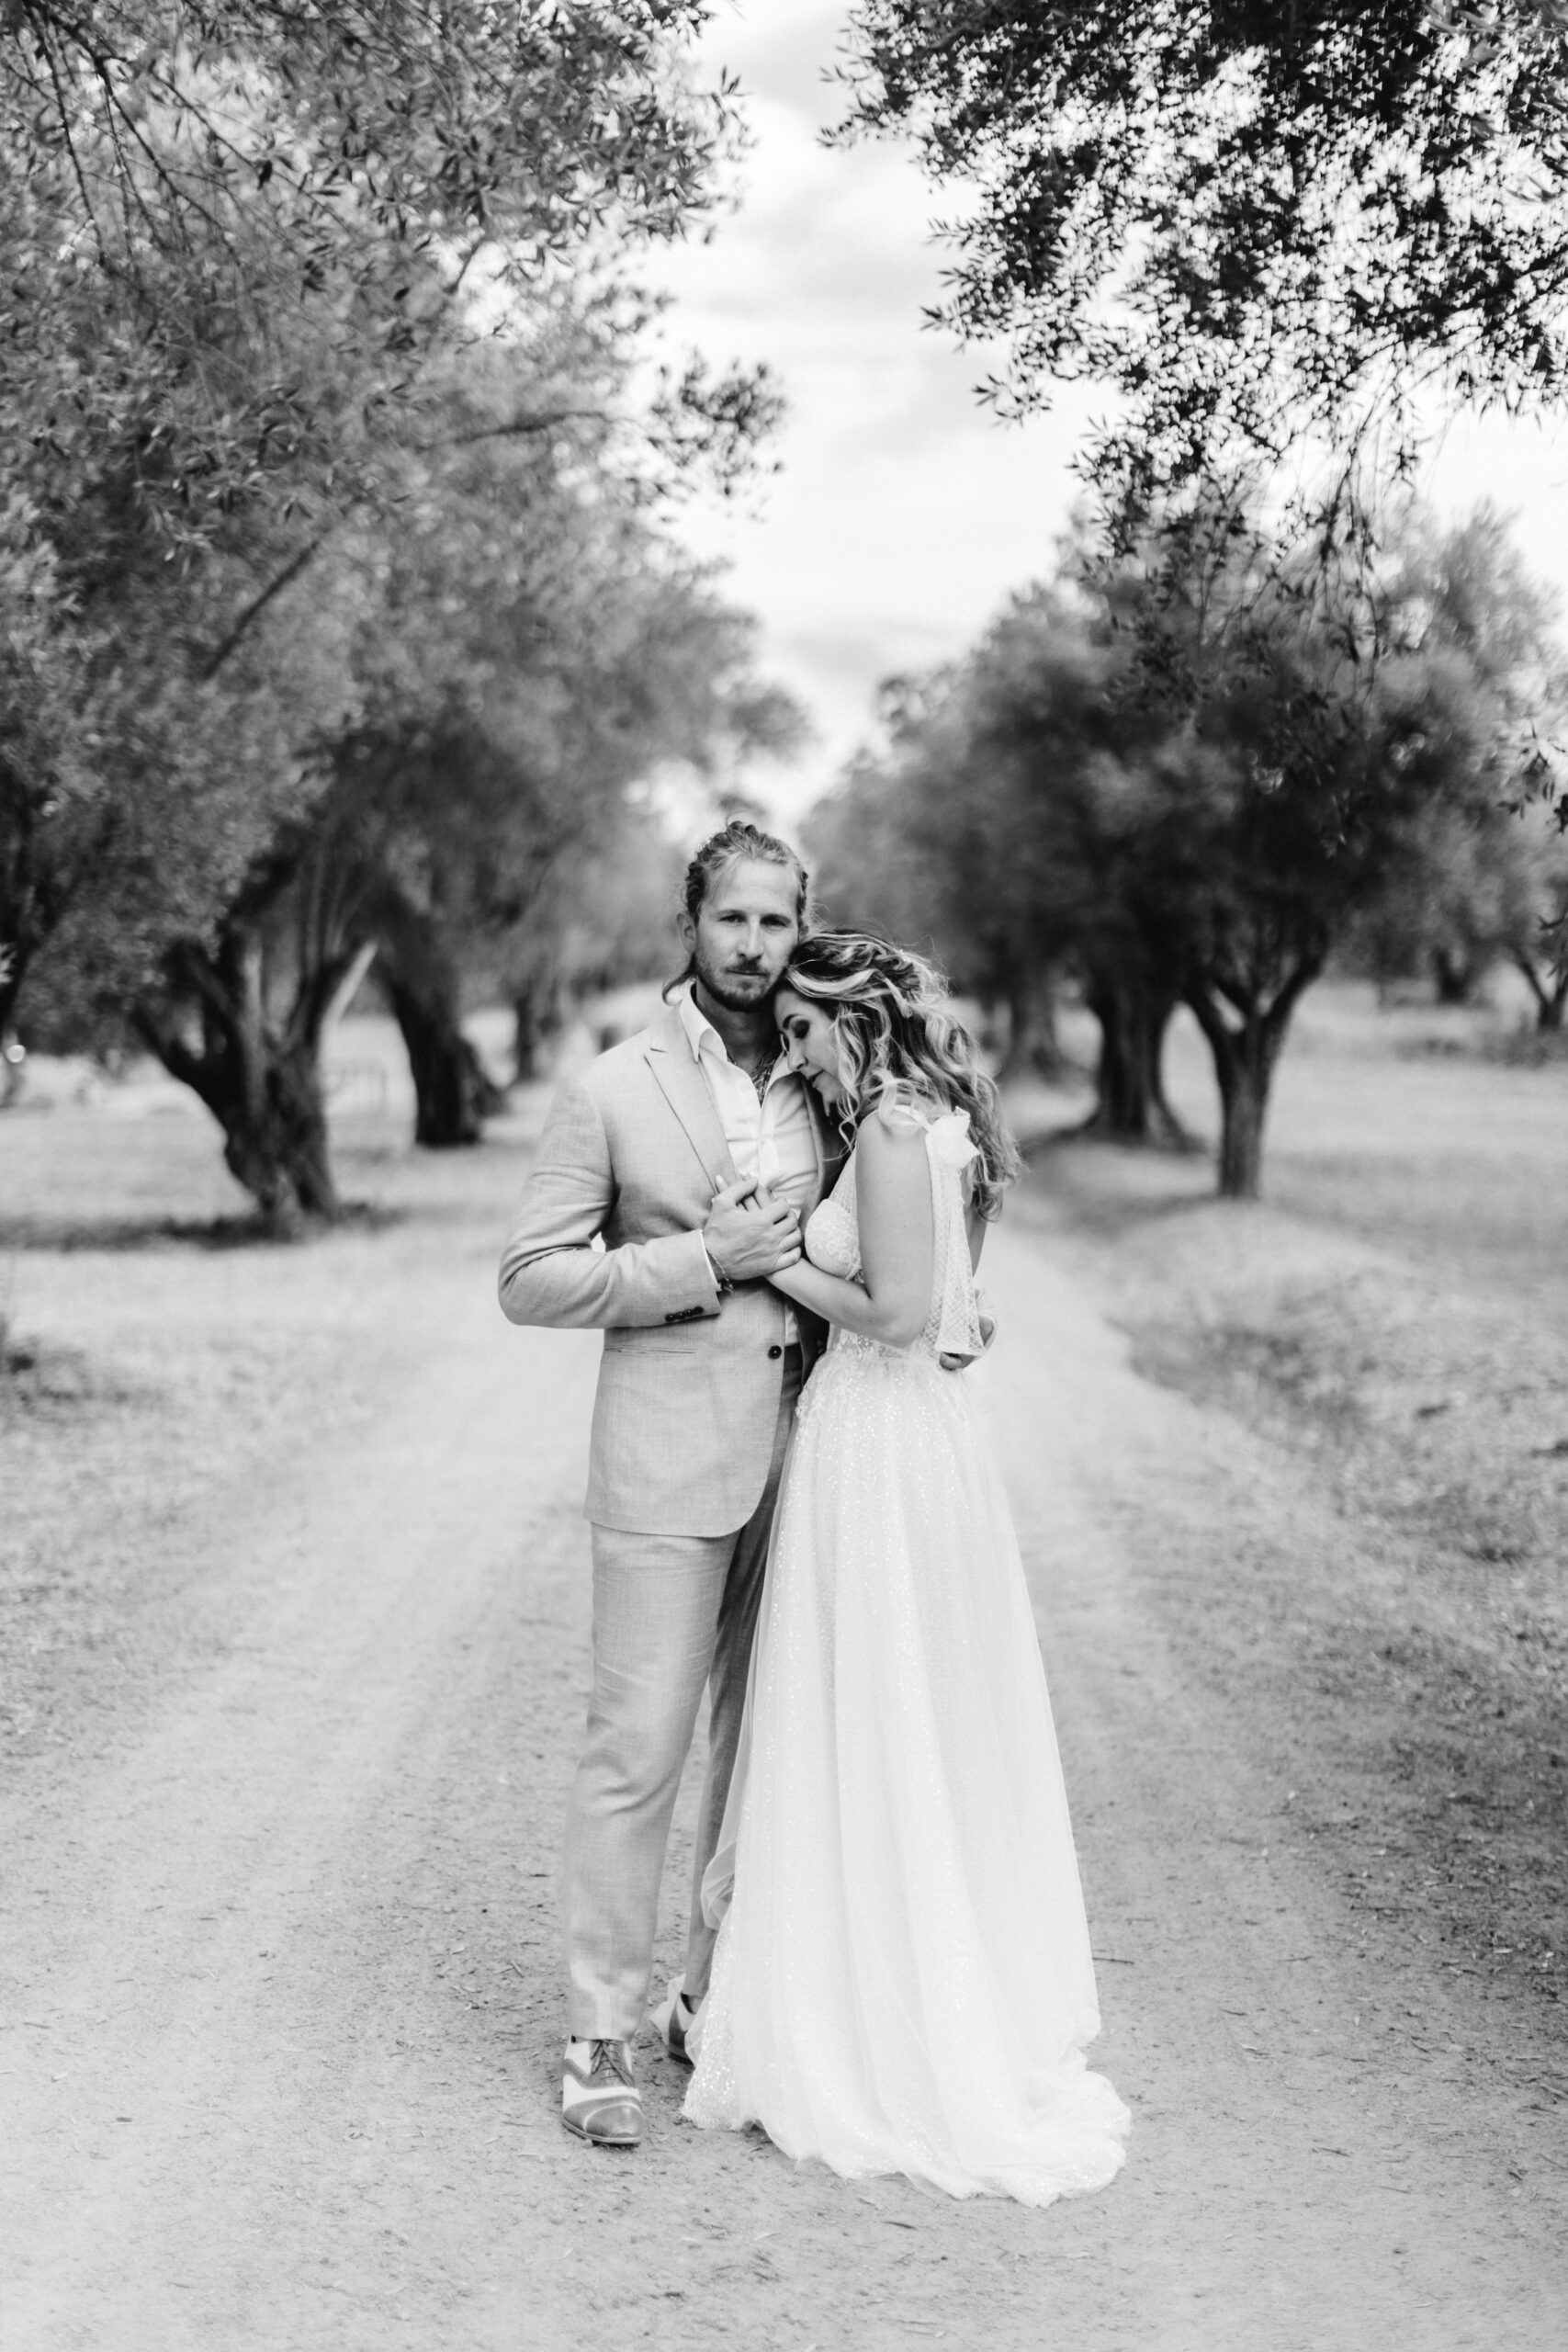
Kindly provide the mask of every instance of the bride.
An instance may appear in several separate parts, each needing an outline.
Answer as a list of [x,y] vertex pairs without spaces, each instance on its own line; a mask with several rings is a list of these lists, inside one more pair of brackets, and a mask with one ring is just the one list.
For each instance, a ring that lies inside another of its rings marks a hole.
[[821,933],[797,948],[775,1000],[788,1065],[807,1077],[854,1143],[841,1180],[807,1225],[805,1261],[773,1278],[782,1293],[832,1323],[831,1342],[803,1396],[778,1511],[736,1782],[704,1905],[722,1920],[711,1986],[687,2046],[696,2064],[683,2112],[701,2127],[761,2126],[789,2156],[819,2158],[845,2176],[901,2172],[958,2195],[991,2190],[1037,2205],[1105,2185],[1122,2165],[1128,2111],[1083,2056],[1100,2022],[1081,1893],[1037,1636],[1008,1509],[955,1373],[984,1346],[973,1276],[985,1228],[1017,1166],[992,1088],[928,965],[869,936]]

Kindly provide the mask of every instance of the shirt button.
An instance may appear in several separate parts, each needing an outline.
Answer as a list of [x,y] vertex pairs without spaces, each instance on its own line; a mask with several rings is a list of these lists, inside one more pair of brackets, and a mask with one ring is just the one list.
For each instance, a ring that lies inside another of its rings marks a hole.
[[778,1359],[782,1357],[783,1350],[781,1345],[775,1344],[769,1347],[768,1353],[770,1359]]

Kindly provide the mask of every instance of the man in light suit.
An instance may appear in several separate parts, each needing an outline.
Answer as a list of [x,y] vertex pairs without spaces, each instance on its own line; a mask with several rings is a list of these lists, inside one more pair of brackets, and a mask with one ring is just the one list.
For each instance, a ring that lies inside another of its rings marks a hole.
[[585,1747],[570,1799],[565,1876],[570,2009],[562,2120],[592,2143],[626,2147],[641,2140],[642,2110],[628,2049],[647,2006],[659,1889],[671,1814],[705,1685],[709,1692],[709,1758],[699,1817],[685,1967],[658,2021],[674,2056],[705,1990],[715,1933],[702,1918],[701,1879],[717,1840],[738,1740],[773,1512],[795,1399],[823,1333],[769,1286],[767,1276],[799,1258],[801,1224],[824,1190],[840,1149],[811,1091],[783,1065],[771,1008],[773,990],[805,923],[807,877],[793,850],[739,821],[707,842],[690,865],[679,927],[689,971],[653,1025],[604,1055],[555,1102],[502,1258],[501,1303],[518,1324],[603,1328],[604,1343],[593,1417],[588,1498],[593,1559],[593,1679]]

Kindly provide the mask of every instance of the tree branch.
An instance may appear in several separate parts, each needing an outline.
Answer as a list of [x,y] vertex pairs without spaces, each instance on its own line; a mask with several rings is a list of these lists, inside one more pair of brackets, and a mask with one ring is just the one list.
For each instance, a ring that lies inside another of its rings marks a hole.
[[212,1079],[206,1057],[192,1050],[183,1039],[159,1023],[144,1006],[139,1005],[132,1009],[130,1025],[173,1078],[190,1088],[211,1109],[212,1105]]
[[1526,980],[1534,997],[1539,1012],[1545,1012],[1549,1005],[1548,992],[1535,968],[1533,960],[1525,950],[1516,947],[1513,953],[1513,961]]
[[1301,997],[1319,976],[1326,960],[1327,942],[1321,945],[1305,951],[1293,971],[1282,985],[1264,1016],[1264,1031],[1275,1042],[1280,1037]]
[[1200,978],[1192,978],[1183,989],[1182,998],[1193,1014],[1212,1051],[1222,1087],[1229,1082],[1235,1067],[1236,1034],[1230,1029],[1208,989]]
[[566,407],[527,415],[501,424],[443,436],[432,441],[410,445],[415,454],[428,454],[446,447],[468,446],[489,439],[502,437],[521,437],[547,432],[569,421],[591,421],[607,424],[615,422],[611,413],[597,408]]
[[326,533],[320,533],[295,554],[271,582],[244,607],[231,628],[203,665],[198,674],[202,684],[210,683],[238,647],[252,626],[277,595],[281,594],[308,566],[323,543]]

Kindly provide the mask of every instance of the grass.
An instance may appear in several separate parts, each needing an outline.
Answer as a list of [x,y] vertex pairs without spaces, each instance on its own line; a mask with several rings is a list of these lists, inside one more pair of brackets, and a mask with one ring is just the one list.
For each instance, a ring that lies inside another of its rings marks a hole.
[[[1259,1520],[1240,1547],[1215,1546],[1195,1591],[1173,1578],[1167,1600],[1194,1653],[1210,1658],[1217,1690],[1235,1671],[1272,1674],[1303,1787],[1300,1816],[1358,1900],[1441,1921],[1459,1964],[1518,1977],[1555,1998],[1568,1986],[1568,1065],[1507,1062],[1484,1015],[1378,1012],[1367,991],[1339,986],[1310,999],[1280,1073],[1261,1204],[1216,1203],[1211,1162],[1058,1141],[1080,1102],[1041,1088],[1019,1096],[1014,1114],[1034,1139],[1021,1210],[1130,1332],[1140,1370],[1241,1422],[1342,1532],[1327,1555],[1307,1559],[1293,1532]],[[1182,1116],[1212,1135],[1215,1113],[1199,1040],[1181,1030],[1172,1039],[1169,1090]],[[1263,1613],[1271,1619],[1270,1645],[1242,1658],[1226,1635]]]
[[[1399,1250],[1450,1284],[1520,1298],[1568,1331],[1568,1062],[1506,1061],[1500,1053],[1514,1033],[1484,1012],[1410,1007],[1381,1012],[1369,987],[1325,983],[1305,999],[1278,1074],[1266,1142],[1264,1200],[1270,1209],[1341,1236]],[[1207,1160],[1135,1159],[1114,1182],[1106,1182],[1104,1159],[1077,1152],[1062,1156],[1055,1182],[1082,1223],[1097,1223],[1110,1238],[1151,1215],[1175,1218],[1210,1200],[1214,1180]],[[1166,1062],[1168,1091],[1179,1116],[1211,1142],[1218,1125],[1208,1050],[1185,1013],[1173,1024]],[[1083,1114],[1089,1093],[1027,1088],[1014,1099],[1020,1132],[1044,1140]],[[1091,1058],[1092,1023],[1067,1022],[1066,1044],[1087,1062]]]

